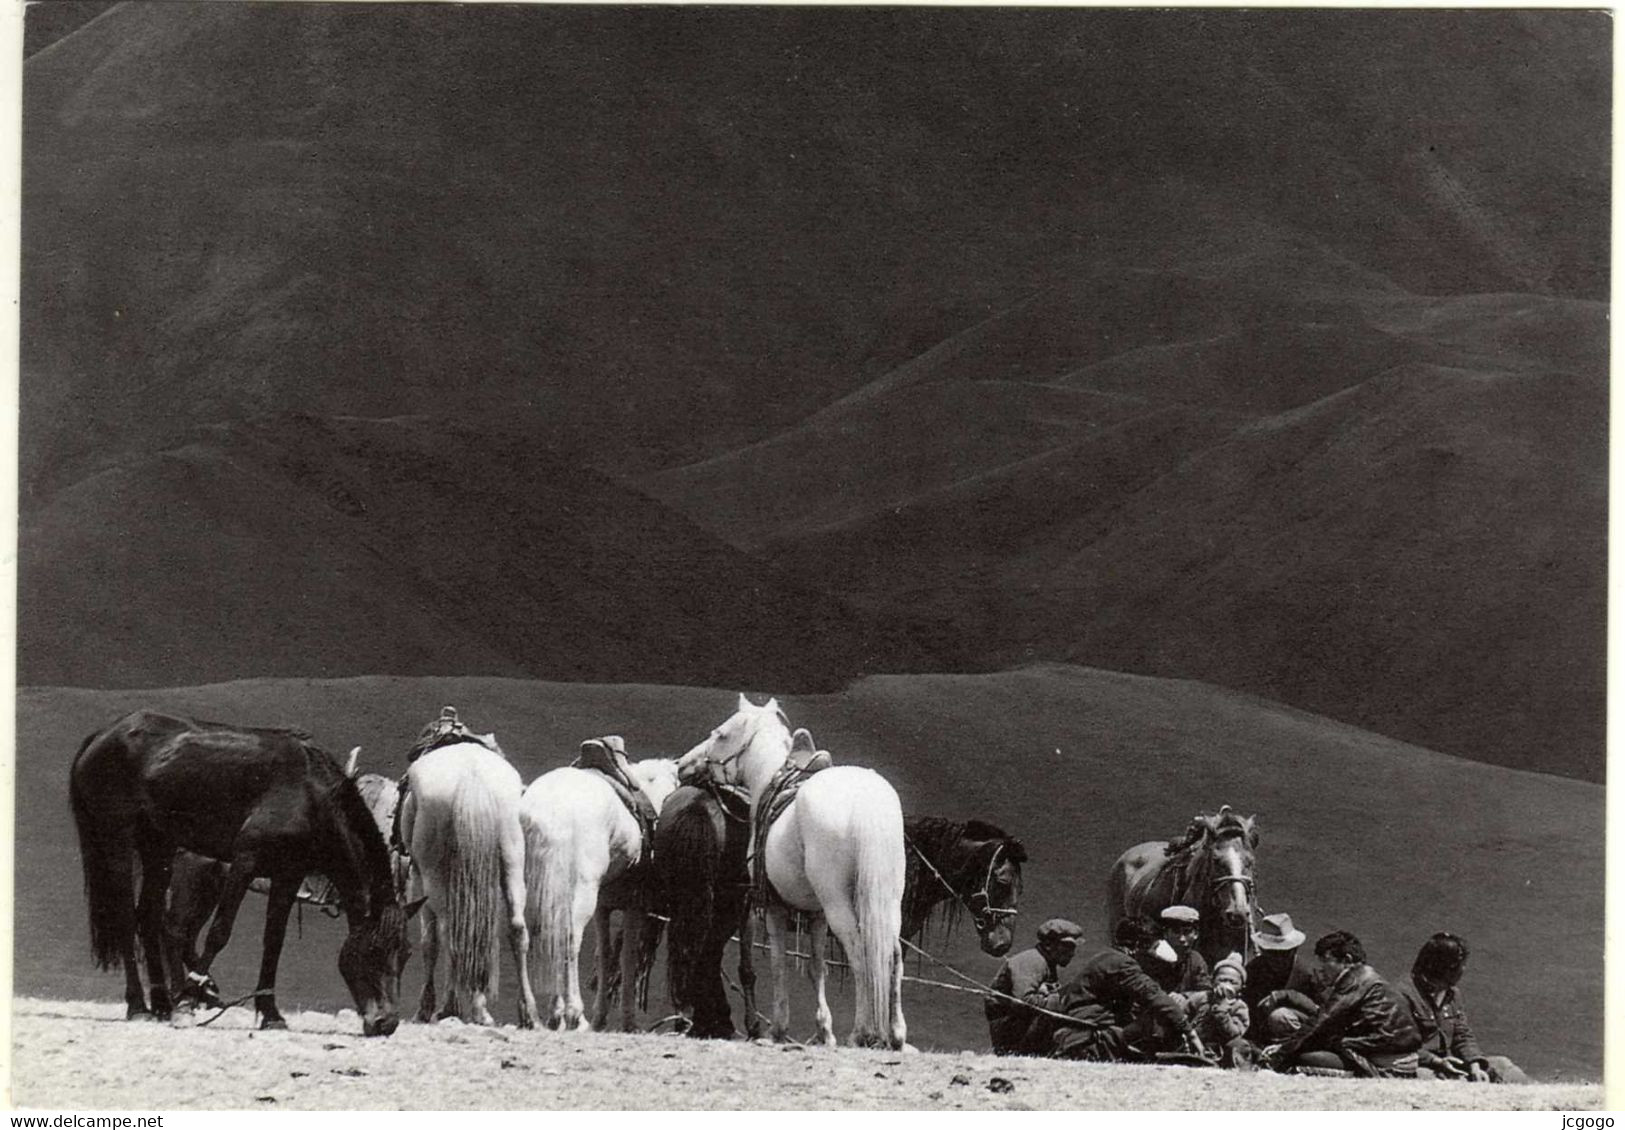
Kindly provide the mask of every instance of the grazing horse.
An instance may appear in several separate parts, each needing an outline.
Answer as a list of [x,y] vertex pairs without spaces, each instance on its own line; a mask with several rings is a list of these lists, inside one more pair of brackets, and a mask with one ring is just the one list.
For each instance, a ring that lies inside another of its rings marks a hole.
[[[518,813],[523,780],[500,753],[477,741],[457,741],[427,751],[410,764],[400,815],[400,832],[410,860],[410,888],[427,900],[423,927],[425,978],[417,1019],[427,1023],[448,1015],[485,1026],[494,1023],[486,1003],[497,995],[501,939],[505,927],[520,979],[519,1027],[533,1027],[536,1006],[528,971],[529,934],[524,917],[524,841]],[[447,949],[449,988],[437,1013],[435,973],[441,947]]]
[[1144,915],[1155,916],[1170,905],[1189,905],[1201,915],[1198,950],[1211,965],[1229,952],[1250,953],[1255,867],[1254,852],[1260,840],[1254,817],[1241,817],[1225,805],[1217,815],[1196,815],[1181,840],[1144,842],[1126,851],[1114,864],[1108,882],[1107,905],[1108,936],[1122,919]]
[[786,774],[793,737],[775,699],[758,708],[740,694],[737,712],[679,760],[680,771],[697,771],[704,762],[726,784],[743,786],[752,798],[752,827],[766,826],[758,865],[774,896],[765,907],[774,983],[773,1034],[776,1040],[788,1040],[789,1004],[786,980],[786,930],[792,910],[810,917],[819,1042],[835,1044],[825,989],[827,936],[833,930],[853,967],[856,1003],[852,1043],[905,1048],[906,1026],[901,1004],[901,908],[906,868],[902,809],[895,790],[873,770],[837,765],[806,776],[787,806],[774,819],[769,796],[796,775],[794,764]]
[[[607,1025],[615,942],[610,920],[613,909],[623,910],[620,977],[623,1027],[635,1028],[636,986],[646,910],[643,868],[647,845],[641,824],[604,773],[568,765],[542,774],[525,790],[520,811],[526,850],[527,920],[539,939],[539,955],[553,989],[548,1026],[569,1029],[602,1028]],[[626,763],[623,769],[657,814],[677,783],[676,762],[658,758]],[[585,1014],[580,985],[579,957],[586,925],[593,920],[598,941],[598,970],[595,1006],[590,1021]],[[606,757],[610,739],[597,739],[583,744]]]
[[906,817],[904,822],[908,862],[903,901],[902,938],[913,939],[923,931],[931,917],[945,907],[946,927],[950,932],[962,911],[970,912],[983,952],[999,958],[1008,952],[1013,941],[1010,924],[1017,914],[1022,887],[1021,865],[1028,859],[1023,843],[996,826],[975,819],[962,823],[935,816]]
[[[187,973],[197,970],[199,959],[198,938],[216,909],[228,870],[228,864],[186,851],[179,851],[173,863],[166,923],[172,943],[177,946]],[[397,782],[380,774],[355,774],[353,750],[346,774],[352,777],[381,833],[388,841],[399,793]],[[335,884],[324,875],[312,874],[304,878],[296,895],[296,903],[306,903],[322,908],[325,913],[342,914]],[[408,861],[391,845],[390,850],[394,890],[404,892]],[[222,1003],[211,977],[197,985],[201,1002],[212,1007]],[[264,895],[269,892],[269,882],[256,878],[249,888]]]
[[[410,912],[402,907],[393,885],[387,848],[354,783],[332,757],[296,731],[240,728],[137,710],[84,740],[70,771],[70,798],[82,854],[93,954],[102,969],[123,962],[128,1018],[169,1017],[177,1001],[172,991],[184,972],[163,920],[174,854],[182,849],[229,863],[217,911],[191,983],[206,979],[212,962],[229,940],[241,901],[254,877],[270,879],[262,962],[255,997],[261,1028],[286,1028],[274,997],[277,967],[290,911],[303,878],[314,871],[333,880],[350,927],[337,961],[368,1035],[389,1035],[397,1028],[400,973],[411,951],[405,932]],[[145,1001],[135,952],[138,930],[151,989],[151,1011]],[[139,903],[134,885],[137,858],[142,872]]]

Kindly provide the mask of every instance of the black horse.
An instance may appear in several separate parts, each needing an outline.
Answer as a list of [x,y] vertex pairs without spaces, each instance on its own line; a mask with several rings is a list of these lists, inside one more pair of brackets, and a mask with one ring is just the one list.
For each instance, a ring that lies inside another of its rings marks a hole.
[[[85,739],[70,771],[70,796],[82,852],[93,954],[101,968],[124,967],[128,1018],[169,1017],[177,1003],[193,1003],[198,993],[174,987],[200,985],[230,937],[237,911],[253,878],[271,880],[256,1004],[262,1028],[286,1027],[274,999],[276,971],[290,911],[304,876],[318,872],[332,879],[350,926],[337,961],[368,1035],[389,1035],[397,1028],[400,973],[411,951],[405,931],[411,914],[398,901],[386,844],[354,783],[332,757],[297,731],[241,728],[140,710]],[[180,963],[179,940],[166,926],[165,905],[176,851],[184,850],[229,863],[214,919],[196,970],[188,975]],[[151,988],[151,1010],[147,1007],[135,953],[138,930]],[[140,859],[141,887],[137,902],[134,863]]]
[[[748,801],[717,786],[681,786],[663,805],[655,835],[656,882],[668,923],[668,984],[675,1009],[692,1011],[689,1036],[730,1039],[734,1034],[730,1004],[721,972],[725,946],[736,932],[740,940],[738,968],[749,1036],[759,1034],[761,1022],[755,1011],[747,855],[749,836]],[[965,911],[972,915],[983,951],[1001,957],[1011,946],[1010,920],[1016,915],[1021,891],[1021,866],[1028,857],[1020,840],[981,820],[958,822],[928,815],[904,819],[908,861],[903,899],[902,938],[915,938],[938,913],[950,932]]]

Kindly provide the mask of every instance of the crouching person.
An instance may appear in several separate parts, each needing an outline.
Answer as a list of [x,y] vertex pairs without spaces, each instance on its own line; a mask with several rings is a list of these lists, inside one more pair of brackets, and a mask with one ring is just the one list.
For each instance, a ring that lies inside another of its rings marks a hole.
[[1071,1023],[1057,1020],[1053,1041],[1053,1055],[1058,1058],[1112,1062],[1144,1060],[1169,1036],[1194,1051],[1200,1047],[1189,1026],[1185,1008],[1162,990],[1139,963],[1161,939],[1156,928],[1145,921],[1130,919],[1118,924],[1113,947],[1089,958],[1075,977],[1059,991],[1055,1008],[1071,1017]]
[[1317,980],[1326,987],[1320,1012],[1286,1042],[1264,1049],[1263,1061],[1277,1070],[1345,1070],[1362,1077],[1416,1077],[1421,1038],[1404,997],[1365,962],[1365,951],[1357,938],[1343,930],[1322,936],[1314,946]]
[[991,986],[1003,996],[983,998],[993,1052],[1000,1055],[1047,1055],[1051,1052],[1053,1027],[1050,1019],[1035,1009],[1054,1007],[1059,986],[1059,971],[1071,962],[1083,932],[1082,927],[1065,919],[1055,918],[1045,922],[1037,929],[1037,947],[1013,955],[1003,963]]
[[1457,985],[1463,974],[1469,953],[1466,940],[1444,931],[1431,936],[1418,952],[1409,979],[1399,986],[1423,1041],[1419,1054],[1420,1076],[1477,1082],[1518,1083],[1530,1082],[1524,1072],[1506,1056],[1484,1056],[1470,1027]]
[[1211,989],[1190,994],[1188,999],[1190,1025],[1205,1048],[1219,1052],[1222,1065],[1229,1067],[1250,1067],[1254,1065],[1253,1048],[1246,1038],[1250,1023],[1249,1008],[1241,996],[1248,977],[1240,954],[1231,953],[1213,966]]

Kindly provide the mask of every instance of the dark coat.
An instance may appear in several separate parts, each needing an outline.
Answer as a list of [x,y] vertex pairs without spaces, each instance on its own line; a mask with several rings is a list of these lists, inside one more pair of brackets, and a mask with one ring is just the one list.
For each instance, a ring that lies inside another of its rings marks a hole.
[[1074,1018],[1075,1025],[1059,1024],[1054,1039],[1057,1050],[1062,1051],[1089,1030],[1124,1027],[1142,1011],[1148,1011],[1169,1030],[1183,1035],[1190,1031],[1184,1010],[1161,989],[1132,956],[1119,950],[1113,949],[1098,953],[1086,961],[1076,976],[1061,989],[1056,1002],[1058,1010]]
[[1186,994],[1210,990],[1212,986],[1211,972],[1205,959],[1193,947],[1179,962],[1171,963],[1152,958],[1144,963],[1146,970],[1165,992]]
[[[1046,1018],[1011,1001],[995,997],[984,998],[984,1010],[988,1022],[992,1049],[999,1054],[1042,1054],[1048,1051],[1048,1032],[1041,1023],[1035,1026],[1043,1030],[1041,1038],[1034,1030],[1035,1024]],[[1005,961],[991,983],[992,988],[1034,1006],[1043,1007],[1058,987],[1059,971],[1037,948],[1018,952]]]
[[[1391,1062],[1418,1050],[1423,1040],[1411,1015],[1411,1009],[1404,996],[1368,965],[1359,964],[1348,967],[1329,989],[1319,1014],[1280,1048],[1280,1062],[1290,1064],[1299,1053],[1317,1050],[1350,1053],[1375,1065],[1382,1074]],[[1407,1073],[1414,1074],[1415,1066],[1412,1060]]]
[[1445,988],[1439,1005],[1434,1004],[1430,985],[1417,983],[1414,974],[1400,983],[1399,989],[1410,1009],[1411,1016],[1422,1039],[1421,1051],[1425,1058],[1453,1056],[1466,1062],[1481,1061],[1485,1058],[1469,1025],[1459,991],[1455,986]]

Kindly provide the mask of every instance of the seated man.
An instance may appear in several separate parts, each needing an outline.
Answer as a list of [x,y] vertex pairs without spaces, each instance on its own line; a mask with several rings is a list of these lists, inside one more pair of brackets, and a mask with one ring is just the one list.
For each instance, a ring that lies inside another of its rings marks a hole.
[[1072,1023],[1056,1021],[1052,1054],[1059,1058],[1099,1061],[1126,1061],[1144,1059],[1160,1028],[1182,1044],[1199,1050],[1182,1006],[1160,988],[1137,960],[1162,941],[1155,926],[1145,920],[1129,919],[1119,923],[1114,938],[1114,948],[1093,955],[1047,1007],[1070,1015]]
[[1463,974],[1469,951],[1464,938],[1442,931],[1431,936],[1418,952],[1409,978],[1399,986],[1424,1043],[1419,1051],[1420,1075],[1443,1079],[1464,1079],[1475,1082],[1528,1083],[1528,1076],[1505,1056],[1484,1056],[1470,1027],[1457,986]]
[[1206,961],[1195,947],[1200,933],[1200,914],[1190,906],[1176,905],[1163,909],[1159,916],[1159,927],[1162,937],[1174,951],[1177,959],[1172,963],[1152,962],[1147,970],[1163,990],[1179,998],[1211,988],[1211,977]]
[[1241,996],[1246,980],[1245,966],[1239,954],[1232,953],[1218,962],[1213,968],[1212,989],[1192,992],[1187,999],[1191,1026],[1203,1044],[1210,1049],[1221,1049],[1222,1060],[1226,1066],[1252,1063],[1251,1047],[1245,1039],[1249,1026],[1249,1011]]
[[1059,971],[1072,960],[1083,931],[1081,927],[1065,919],[1055,918],[1042,923],[1037,930],[1037,947],[1014,955],[1006,960],[993,980],[992,988],[1023,1003],[1000,997],[985,997],[984,1005],[993,1051],[1000,1055],[1046,1055],[1050,1053],[1053,1027],[1051,1019],[1026,1006],[1044,1007],[1059,988]]
[[1306,936],[1293,925],[1290,915],[1283,913],[1262,917],[1253,932],[1253,941],[1259,952],[1246,967],[1246,979],[1242,999],[1249,1009],[1251,1043],[1261,1046],[1283,1042],[1304,1026],[1319,1010],[1312,970],[1299,960],[1299,952]]
[[1350,932],[1336,931],[1319,938],[1315,946],[1317,981],[1325,987],[1320,1013],[1284,1043],[1264,1049],[1264,1062],[1282,1072],[1295,1067],[1343,1069],[1363,1077],[1415,1077],[1421,1038],[1404,997],[1366,963],[1363,945]]

